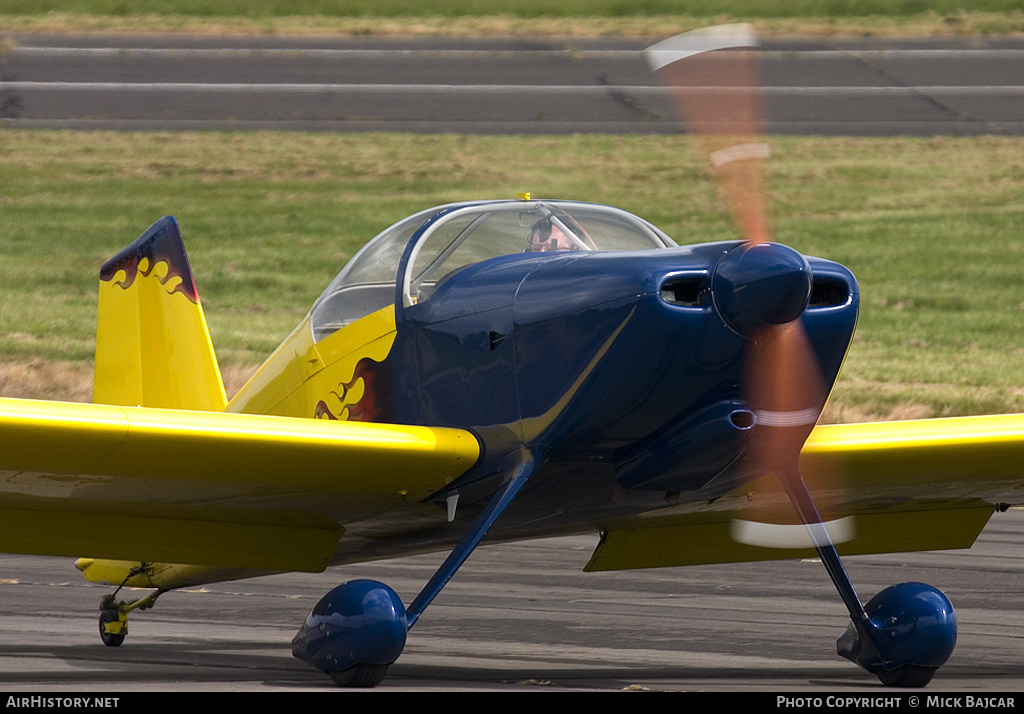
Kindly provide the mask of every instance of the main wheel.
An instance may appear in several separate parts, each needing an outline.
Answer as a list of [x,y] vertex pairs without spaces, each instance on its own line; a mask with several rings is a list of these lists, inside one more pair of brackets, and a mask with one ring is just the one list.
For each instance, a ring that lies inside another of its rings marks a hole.
[[109,647],[117,647],[121,645],[125,639],[126,635],[122,633],[114,634],[105,631],[105,625],[119,620],[119,614],[117,609],[108,609],[101,612],[99,619],[99,630],[101,639],[104,644]]
[[384,679],[389,665],[379,665],[357,664],[343,671],[328,672],[336,685],[349,688],[373,688]]
[[879,671],[874,673],[885,686],[907,688],[918,688],[926,686],[931,680],[938,668],[913,665],[905,665],[890,671]]

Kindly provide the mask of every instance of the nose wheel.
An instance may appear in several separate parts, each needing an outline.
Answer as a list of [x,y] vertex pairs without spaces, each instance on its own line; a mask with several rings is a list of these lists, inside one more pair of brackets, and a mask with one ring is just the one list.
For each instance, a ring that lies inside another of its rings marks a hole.
[[904,688],[920,688],[926,686],[931,680],[938,668],[927,667],[912,665],[906,665],[891,671],[880,671],[875,674],[883,685],[891,687]]
[[355,688],[372,688],[380,683],[386,675],[389,665],[356,664],[348,669],[329,673],[332,680],[338,687]]

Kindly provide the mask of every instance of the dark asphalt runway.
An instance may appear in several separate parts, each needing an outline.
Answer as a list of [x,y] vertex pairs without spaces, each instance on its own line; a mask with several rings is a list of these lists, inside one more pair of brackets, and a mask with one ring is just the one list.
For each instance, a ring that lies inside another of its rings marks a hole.
[[[479,548],[413,629],[405,651],[377,691],[592,691],[653,690],[851,693],[868,697],[893,695],[874,678],[835,654],[835,639],[846,626],[847,616],[821,565],[816,560],[587,574],[580,571],[596,541],[592,538],[565,538]],[[85,583],[68,559],[0,555],[0,692],[334,691],[329,679],[290,656],[290,639],[310,608],[331,586],[356,577],[374,577],[390,584],[408,603],[444,557],[436,554],[343,568],[320,574],[281,575],[165,594],[153,610],[131,615],[131,634],[121,648],[106,648],[99,642],[95,609],[106,588]],[[957,608],[959,636],[957,651],[924,692],[974,694],[1024,691],[1024,509],[995,515],[972,550],[847,558],[847,567],[864,600],[894,582],[926,581],[944,590]]]
[[[273,129],[343,131],[384,130],[424,132],[530,133],[608,132],[639,133],[679,131],[670,115],[666,96],[640,55],[648,41],[468,40],[354,38],[321,40],[230,38],[59,36],[11,36],[0,54],[0,126],[126,129]],[[949,41],[769,41],[763,45],[763,71],[770,132],[791,134],[859,135],[1024,134],[1024,41],[972,40]]]

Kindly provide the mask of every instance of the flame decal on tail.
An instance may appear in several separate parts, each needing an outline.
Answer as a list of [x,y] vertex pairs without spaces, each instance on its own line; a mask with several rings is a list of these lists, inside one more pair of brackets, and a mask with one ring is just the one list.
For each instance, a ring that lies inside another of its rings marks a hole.
[[221,411],[226,403],[225,392],[204,316],[177,222],[167,215],[155,223],[138,239],[105,264],[100,272],[97,338],[93,400],[97,403],[168,408]]
[[170,216],[165,216],[155,223],[138,239],[104,264],[100,272],[100,280],[106,282],[113,281],[120,271],[125,273],[125,279],[114,283],[126,290],[130,288],[139,274],[148,278],[159,264],[167,265],[167,273],[159,280],[163,286],[176,277],[181,280],[168,293],[180,292],[193,303],[199,304],[198,294],[176,220]]

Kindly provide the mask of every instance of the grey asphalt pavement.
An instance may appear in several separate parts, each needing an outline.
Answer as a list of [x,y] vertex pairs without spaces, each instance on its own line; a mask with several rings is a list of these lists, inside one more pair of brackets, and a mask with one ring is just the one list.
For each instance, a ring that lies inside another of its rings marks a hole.
[[[425,132],[529,133],[641,133],[678,131],[665,94],[641,57],[646,40],[460,40],[363,38],[322,39],[59,36],[13,36],[0,57],[0,126],[125,129],[272,129],[342,131],[387,130]],[[762,48],[764,87],[770,132],[786,134],[917,135],[1021,134],[1024,130],[1024,42],[1007,40],[891,41],[873,39],[856,41],[766,41]]]
[[[406,650],[377,691],[559,691],[850,692],[865,696],[893,694],[870,675],[835,655],[835,642],[848,618],[819,562],[791,561],[588,574],[582,572],[596,539],[579,537],[480,547],[411,631]],[[328,678],[290,656],[290,641],[308,610],[328,589],[345,580],[369,576],[389,583],[408,603],[444,557],[436,554],[347,567],[318,574],[281,575],[165,594],[152,610],[131,615],[129,639],[119,648],[104,648],[97,634],[98,601],[110,589],[85,583],[68,559],[0,555],[0,692],[276,691],[325,692],[335,689]],[[896,582],[925,581],[944,590],[956,606],[960,634],[956,652],[925,692],[1020,692],[1024,684],[1024,509],[995,515],[971,550],[855,557],[845,561],[863,599]]]

